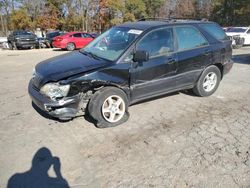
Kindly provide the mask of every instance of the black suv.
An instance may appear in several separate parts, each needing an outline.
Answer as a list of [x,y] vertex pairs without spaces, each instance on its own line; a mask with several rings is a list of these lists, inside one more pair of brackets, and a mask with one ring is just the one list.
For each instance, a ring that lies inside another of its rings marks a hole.
[[37,36],[29,31],[18,30],[13,32],[8,36],[8,40],[9,48],[11,49],[15,49],[30,48],[34,48],[39,45],[38,44]]
[[33,76],[29,84],[29,93],[34,103],[41,109],[49,114],[62,120],[69,119],[86,111],[89,116],[93,119],[97,127],[111,127],[125,122],[129,118],[128,106],[139,101],[179,90],[191,89],[199,96],[208,96],[213,94],[218,87],[221,80],[225,74],[229,72],[233,64],[231,60],[232,53],[231,42],[227,37],[221,27],[216,23],[207,21],[177,20],[145,20],[136,22],[123,24],[112,28],[105,32],[84,48],[80,50],[49,59],[36,65]]

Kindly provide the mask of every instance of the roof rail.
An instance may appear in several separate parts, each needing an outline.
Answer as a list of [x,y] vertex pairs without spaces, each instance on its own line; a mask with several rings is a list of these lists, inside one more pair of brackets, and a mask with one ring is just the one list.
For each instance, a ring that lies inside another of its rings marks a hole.
[[142,18],[136,21],[151,21],[149,20],[156,21],[164,21],[169,22],[184,21],[188,21],[186,20],[195,21],[210,21],[206,18],[182,18],[172,17],[168,18],[156,17],[150,17],[146,18]]
[[153,21],[171,21],[171,19],[159,17],[150,17],[146,18],[141,18],[136,21],[148,21],[152,20]]

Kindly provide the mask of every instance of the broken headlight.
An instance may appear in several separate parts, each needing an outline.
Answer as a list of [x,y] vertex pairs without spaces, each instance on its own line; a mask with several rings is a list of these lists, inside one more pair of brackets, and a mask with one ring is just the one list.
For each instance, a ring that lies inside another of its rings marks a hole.
[[67,96],[68,93],[70,88],[70,85],[61,85],[58,83],[47,83],[49,84],[45,84],[41,89],[40,92],[45,95],[51,98],[51,99],[55,99],[60,98]]

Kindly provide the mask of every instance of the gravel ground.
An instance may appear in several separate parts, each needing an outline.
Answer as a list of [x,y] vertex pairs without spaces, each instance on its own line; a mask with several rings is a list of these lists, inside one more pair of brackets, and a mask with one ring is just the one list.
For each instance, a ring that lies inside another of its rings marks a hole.
[[[82,117],[77,118],[69,122],[60,122],[43,117],[34,110],[27,92],[27,88],[33,67],[40,61],[66,52],[47,49],[42,50],[0,51],[0,125],[0,187],[5,187],[12,176],[18,172],[21,182],[32,179],[33,183],[37,181],[40,186],[32,186],[37,188],[42,187],[43,181],[52,182],[50,187],[55,182],[63,183],[62,177],[67,181],[69,186],[73,188],[92,187],[195,187],[205,187],[209,188],[220,187],[234,188],[239,187],[250,187],[250,53],[250,46],[234,51],[234,58],[236,62],[231,72],[225,76],[218,90],[213,96],[205,98],[196,97],[184,92],[176,93],[160,98],[135,105],[130,107],[130,117],[129,121],[118,127],[106,129],[99,129]],[[45,169],[44,180],[37,176],[45,168],[41,167],[31,169],[34,155],[41,147],[46,147],[52,154],[60,159],[61,168],[54,163],[54,169],[49,165],[48,176]]]

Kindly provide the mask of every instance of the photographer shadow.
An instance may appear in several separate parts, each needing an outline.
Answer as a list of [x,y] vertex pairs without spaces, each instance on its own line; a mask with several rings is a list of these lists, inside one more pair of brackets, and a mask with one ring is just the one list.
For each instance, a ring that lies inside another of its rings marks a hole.
[[[7,188],[24,188],[22,187],[29,188],[69,188],[69,186],[66,180],[62,177],[61,170],[61,166],[60,161],[58,157],[53,157],[51,151],[47,148],[43,147],[38,150],[34,156],[32,161],[32,165],[31,169],[23,173],[17,173],[12,176],[9,180],[8,183]],[[50,177],[48,174],[48,170],[49,170],[52,165],[56,176],[57,177]]]

